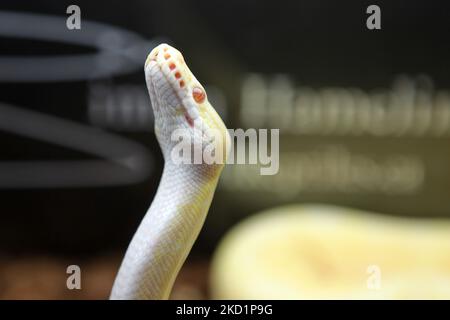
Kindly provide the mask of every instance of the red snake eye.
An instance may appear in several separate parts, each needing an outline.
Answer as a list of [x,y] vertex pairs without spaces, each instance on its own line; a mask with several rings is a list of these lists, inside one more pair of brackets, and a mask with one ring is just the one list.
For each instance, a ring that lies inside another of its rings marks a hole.
[[197,103],[201,103],[205,100],[206,96],[204,90],[198,87],[194,87],[192,91],[192,94],[194,99]]

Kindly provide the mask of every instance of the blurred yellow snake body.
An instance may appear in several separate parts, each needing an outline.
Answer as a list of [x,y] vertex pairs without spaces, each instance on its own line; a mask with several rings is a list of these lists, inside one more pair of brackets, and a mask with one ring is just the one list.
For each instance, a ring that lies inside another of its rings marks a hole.
[[[161,148],[165,162],[162,176],[157,192],[149,209],[143,219],[130,244],[121,265],[112,290],[111,299],[168,299],[174,281],[200,231],[210,206],[217,183],[225,162],[228,151],[230,138],[223,122],[208,101],[203,87],[188,68],[180,52],[167,44],[161,44],[150,53],[145,64],[145,76],[155,118],[155,133]],[[203,163],[180,163],[175,160],[172,152],[179,143],[184,143],[190,150],[203,152],[205,144],[212,143],[224,156],[221,162],[211,164]],[[176,130],[181,131],[182,139],[173,139],[172,135]],[[208,133],[212,131],[220,133],[214,138]]]
[[377,214],[349,208],[327,205],[290,205],[270,209],[247,219],[235,226],[224,238],[216,251],[211,270],[211,297],[218,299],[450,299],[450,221],[445,219],[425,219],[403,218]]

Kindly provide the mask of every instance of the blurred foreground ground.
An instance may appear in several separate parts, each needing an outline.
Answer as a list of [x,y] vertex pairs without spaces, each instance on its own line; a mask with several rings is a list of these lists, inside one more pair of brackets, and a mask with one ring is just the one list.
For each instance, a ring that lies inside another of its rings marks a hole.
[[[121,260],[121,256],[117,256],[105,257],[78,262],[47,257],[0,258],[0,299],[108,299],[114,278]],[[206,261],[187,261],[182,269],[174,286],[171,299],[207,299],[207,285],[208,265]],[[67,277],[66,268],[72,264],[78,264],[81,269],[81,290],[69,290],[66,286]]]

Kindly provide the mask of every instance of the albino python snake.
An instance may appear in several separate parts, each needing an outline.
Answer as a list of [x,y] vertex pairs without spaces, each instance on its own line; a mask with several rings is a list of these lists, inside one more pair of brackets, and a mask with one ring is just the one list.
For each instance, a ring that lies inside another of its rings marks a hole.
[[[388,298],[450,298],[450,225],[449,221],[402,219],[371,214],[353,209],[321,205],[277,207],[242,222],[225,237],[218,249],[212,262],[211,281],[212,297],[218,299],[297,299]],[[112,289],[111,299],[165,299],[169,297],[173,283],[203,224],[230,147],[230,137],[221,119],[209,103],[204,89],[188,68],[180,52],[165,43],[152,50],[145,64],[145,75],[155,117],[155,133],[161,147],[165,162],[162,177],[155,197],[129,246]],[[214,151],[223,155],[222,162],[179,163],[175,151],[181,145],[195,155],[198,150],[202,155],[214,139]]]
[[[155,133],[164,156],[164,167],[158,190],[148,211],[144,217],[129,246],[116,278],[110,298],[115,299],[168,299],[172,285],[194,242],[204,222],[220,175],[224,165],[230,144],[230,138],[223,122],[209,102],[204,89],[188,68],[180,52],[166,44],[162,44],[152,50],[145,63],[145,77],[155,117]],[[212,141],[208,132],[214,130],[220,134],[214,138],[215,147],[220,149],[224,157],[222,162],[210,164],[203,162],[199,164],[180,163],[174,160],[172,151],[180,140],[172,138],[172,134],[178,129],[182,129],[182,137],[191,139],[181,139],[195,150]],[[193,143],[199,140],[202,144]]]

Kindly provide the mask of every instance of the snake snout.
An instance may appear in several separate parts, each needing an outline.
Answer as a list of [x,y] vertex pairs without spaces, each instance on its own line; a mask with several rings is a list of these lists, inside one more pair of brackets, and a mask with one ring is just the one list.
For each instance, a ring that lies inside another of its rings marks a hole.
[[186,64],[183,56],[178,50],[166,44],[161,44],[154,48],[150,53],[145,64],[145,70],[147,81],[154,90],[154,98],[158,105],[170,107],[176,111],[178,115],[183,115],[190,127],[194,127],[194,123],[199,116],[198,106],[206,101],[206,94],[203,88],[194,77]]
[[189,84],[191,77],[182,55],[178,50],[168,45],[163,43],[154,48],[150,53],[145,64],[145,69],[154,64],[158,65],[167,80],[178,93],[182,99],[187,93],[188,82]]

